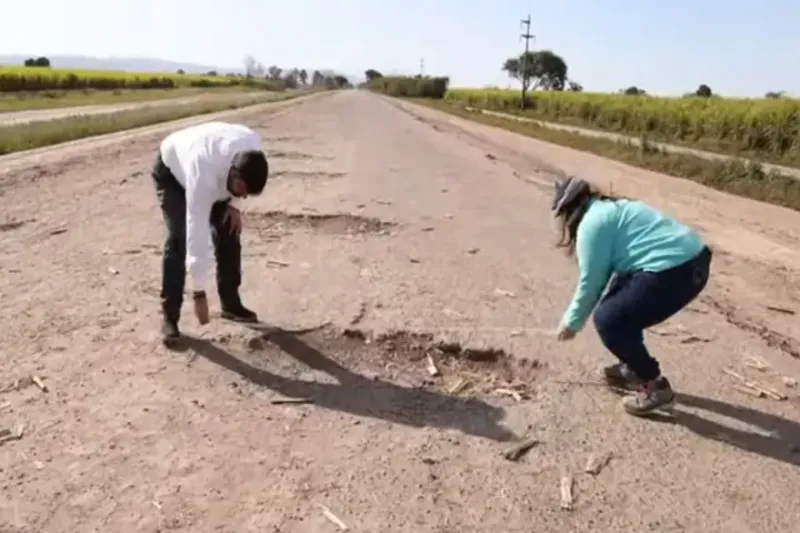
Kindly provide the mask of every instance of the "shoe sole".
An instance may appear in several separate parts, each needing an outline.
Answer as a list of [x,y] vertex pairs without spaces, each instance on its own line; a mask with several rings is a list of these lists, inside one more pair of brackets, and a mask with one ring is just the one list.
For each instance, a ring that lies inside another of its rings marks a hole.
[[227,320],[232,322],[243,323],[259,323],[258,317],[250,318],[245,318],[232,315],[224,314],[224,313],[220,315],[222,319]]
[[675,413],[675,396],[668,402],[644,411],[637,411],[628,409],[623,404],[623,408],[626,413],[638,417],[646,417],[663,413],[671,415]]

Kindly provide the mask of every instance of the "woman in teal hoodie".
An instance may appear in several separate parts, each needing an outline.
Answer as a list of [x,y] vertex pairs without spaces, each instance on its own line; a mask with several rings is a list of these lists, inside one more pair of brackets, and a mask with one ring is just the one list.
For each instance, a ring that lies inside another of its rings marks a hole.
[[552,212],[560,223],[561,239],[558,245],[577,258],[579,274],[573,297],[561,321],[558,338],[563,341],[572,339],[582,328],[594,309],[594,322],[599,336],[606,348],[616,356],[620,363],[604,368],[605,378],[612,384],[636,391],[635,395],[623,399],[623,408],[633,415],[643,415],[673,403],[675,395],[667,378],[662,376],[658,361],[653,358],[644,344],[643,331],[668,319],[694,300],[707,284],[712,254],[696,232],[642,202],[602,195],[582,179],[572,178],[556,183]]

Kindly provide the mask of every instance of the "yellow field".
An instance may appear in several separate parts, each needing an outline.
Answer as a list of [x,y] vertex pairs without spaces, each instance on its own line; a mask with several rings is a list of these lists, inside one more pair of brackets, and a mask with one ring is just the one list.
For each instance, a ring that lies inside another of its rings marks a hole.
[[[800,100],[778,99],[666,98],[611,94],[557,92],[537,92],[529,93],[528,108],[521,114],[543,120],[576,125],[635,136],[646,136],[649,140],[686,145],[727,154],[747,156],[794,166],[800,166]],[[451,89],[445,94],[445,100],[454,104],[519,114],[520,91],[501,90]]]
[[139,89],[189,87],[216,87],[242,85],[245,81],[243,77],[212,76],[204,75],[88,70],[55,69],[38,67],[0,67],[0,92],[89,89],[109,90],[114,89]]

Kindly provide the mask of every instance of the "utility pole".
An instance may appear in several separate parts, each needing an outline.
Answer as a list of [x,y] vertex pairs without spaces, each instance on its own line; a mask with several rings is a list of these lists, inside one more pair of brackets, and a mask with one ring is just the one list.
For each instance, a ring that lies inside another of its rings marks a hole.
[[531,18],[530,13],[527,18],[521,21],[521,25],[525,25],[525,32],[520,36],[525,42],[525,46],[521,64],[522,78],[521,100],[520,105],[521,110],[525,108],[525,96],[528,80],[527,63],[529,52],[529,41],[536,37],[530,33]]
[[420,77],[423,77],[424,75],[424,58],[420,58]]

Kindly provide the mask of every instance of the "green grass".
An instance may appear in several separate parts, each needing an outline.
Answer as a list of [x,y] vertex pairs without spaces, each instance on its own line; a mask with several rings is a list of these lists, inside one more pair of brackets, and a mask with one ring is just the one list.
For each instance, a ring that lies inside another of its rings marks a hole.
[[520,111],[520,91],[468,89],[449,89],[444,97],[448,103],[520,115],[530,118],[637,137],[644,135],[655,141],[782,165],[800,168],[800,99],[676,98],[558,91],[530,91],[526,97],[527,105],[525,111]]
[[195,88],[118,90],[110,91],[88,90],[50,91],[32,92],[0,93],[0,113],[43,109],[62,108],[89,105],[110,105],[133,102],[162,100],[198,96],[204,94],[217,94],[238,93],[255,90],[251,87],[233,87],[208,89]]
[[557,130],[531,123],[482,114],[477,111],[468,111],[460,106],[454,106],[441,100],[411,99],[409,101],[488,125],[497,127],[555,144],[587,152],[649,170],[691,180],[703,185],[732,194],[800,211],[800,181],[775,172],[766,173],[760,165],[743,162],[739,160],[729,161],[709,160],[689,154],[670,153],[660,150],[645,142],[643,146],[606,139],[590,137],[572,132]]
[[180,119],[192,116],[239,108],[262,103],[286,100],[308,94],[308,92],[294,92],[290,93],[268,93],[246,98],[219,99],[182,105],[153,107],[107,114],[78,116],[54,120],[4,126],[0,126],[0,155],[47,146],[69,141],[131,129]]

